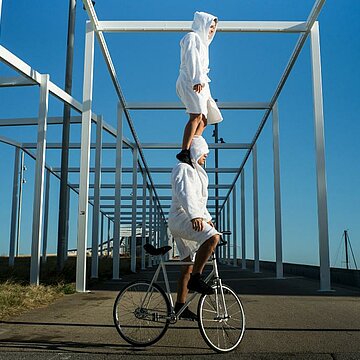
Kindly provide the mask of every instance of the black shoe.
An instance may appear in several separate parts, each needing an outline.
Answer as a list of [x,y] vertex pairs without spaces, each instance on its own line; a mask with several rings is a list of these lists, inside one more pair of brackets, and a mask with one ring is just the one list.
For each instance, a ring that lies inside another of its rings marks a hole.
[[190,155],[190,150],[188,150],[184,149],[186,150],[181,150],[181,152],[176,155],[176,158],[180,161],[188,164],[192,167],[194,168],[194,167],[191,160]]
[[[197,321],[198,319],[197,315],[193,312],[187,307],[186,307],[183,312],[179,315],[179,320]],[[175,306],[174,310],[176,314],[180,309],[181,309],[184,304],[178,303],[176,303]]]
[[203,294],[210,295],[215,293],[214,289],[209,285],[201,278],[200,274],[191,274],[191,276],[187,286],[189,290],[190,290]]

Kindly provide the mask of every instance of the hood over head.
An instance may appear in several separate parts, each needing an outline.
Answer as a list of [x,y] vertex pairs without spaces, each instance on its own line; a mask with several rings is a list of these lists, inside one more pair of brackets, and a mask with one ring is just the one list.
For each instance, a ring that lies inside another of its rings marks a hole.
[[217,21],[217,17],[213,15],[203,12],[195,12],[193,21],[192,26],[192,30],[199,35],[200,38],[204,45],[209,46],[215,35],[216,31],[216,29],[210,40],[208,37],[209,32],[212,21],[216,19]]
[[209,152],[209,150],[208,145],[205,140],[202,136],[194,136],[190,148],[190,158],[196,162],[196,164],[198,160],[202,155],[210,153]]

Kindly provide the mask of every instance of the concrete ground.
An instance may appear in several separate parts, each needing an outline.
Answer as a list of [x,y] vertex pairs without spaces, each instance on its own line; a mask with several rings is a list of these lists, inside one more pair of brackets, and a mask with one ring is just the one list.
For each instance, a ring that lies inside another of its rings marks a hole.
[[[55,360],[96,359],[118,359],[126,356],[127,359],[140,359],[199,358],[208,358],[219,357],[251,360],[255,359],[272,360],[282,359],[303,360],[360,360],[360,289],[347,287],[333,286],[334,291],[329,293],[318,292],[319,282],[301,277],[289,277],[279,280],[275,278],[273,273],[265,272],[255,274],[249,270],[243,270],[230,266],[220,265],[220,273],[224,282],[237,291],[243,303],[246,316],[246,332],[241,344],[234,352],[222,355],[215,353],[206,345],[195,322],[180,321],[170,326],[166,334],[158,343],[146,348],[135,348],[127,344],[118,334],[113,324],[112,309],[117,292],[128,282],[140,278],[151,278],[155,268],[126,276],[120,281],[111,281],[97,285],[91,292],[65,296],[46,308],[37,309],[7,321],[0,322],[0,359],[51,359]],[[169,276],[173,292],[176,288],[178,270],[172,266],[169,270]],[[196,310],[197,300],[191,304],[191,309]]]

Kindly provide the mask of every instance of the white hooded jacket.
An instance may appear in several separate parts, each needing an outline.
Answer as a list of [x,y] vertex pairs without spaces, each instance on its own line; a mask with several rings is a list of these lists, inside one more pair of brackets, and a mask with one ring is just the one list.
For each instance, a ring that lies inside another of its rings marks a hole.
[[169,214],[169,219],[175,217],[180,213],[186,213],[188,216],[190,221],[195,218],[203,218],[207,223],[212,219],[206,207],[208,198],[208,177],[206,172],[197,162],[202,155],[209,153],[208,145],[202,136],[195,136],[190,147],[190,156],[195,169],[185,163],[178,163],[173,169],[171,178],[172,188],[172,203]]
[[218,19],[214,16],[204,12],[195,12],[192,27],[192,32],[190,32],[184,36],[180,43],[181,49],[181,54],[180,77],[186,81],[191,82],[192,86],[199,84],[204,85],[212,80],[208,77],[209,69],[209,57],[208,48],[215,34],[215,31],[209,40],[208,36],[211,24],[213,20]]

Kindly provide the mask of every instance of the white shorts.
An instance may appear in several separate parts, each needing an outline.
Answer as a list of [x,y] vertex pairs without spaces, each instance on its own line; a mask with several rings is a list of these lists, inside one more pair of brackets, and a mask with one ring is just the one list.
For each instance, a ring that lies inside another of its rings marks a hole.
[[180,258],[182,260],[189,256],[193,262],[195,254],[199,248],[205,241],[209,239],[213,236],[217,234],[222,235],[216,229],[204,221],[204,229],[201,231],[195,231],[192,226],[192,224],[188,216],[185,212],[181,212],[176,215],[169,217],[168,222],[169,229],[173,236],[176,243]]
[[177,94],[184,105],[187,113],[194,114],[203,114],[207,118],[208,109],[207,104],[208,100],[211,96],[209,85],[206,83],[200,93],[195,92],[193,89],[192,83],[186,80],[181,77],[179,77],[176,83],[176,90]]
[[220,110],[218,108],[216,102],[212,98],[209,85],[207,82],[199,94],[193,90],[192,83],[185,79],[180,75],[176,83],[176,91],[181,101],[184,105],[187,113],[192,114],[203,114],[207,120],[207,122],[209,125],[217,123],[223,120]]

